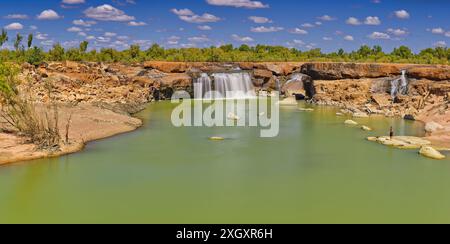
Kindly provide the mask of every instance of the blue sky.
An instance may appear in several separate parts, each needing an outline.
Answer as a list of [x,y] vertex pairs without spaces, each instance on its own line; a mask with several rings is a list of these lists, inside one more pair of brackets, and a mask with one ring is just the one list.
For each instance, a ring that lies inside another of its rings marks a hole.
[[[136,42],[145,48],[155,42],[166,47],[203,47],[228,43],[239,45],[244,43],[252,45],[259,44],[281,45],[306,50],[313,48],[320,48],[326,52],[334,51],[338,49],[353,50],[364,44],[371,45],[381,45],[387,52],[400,45],[408,45],[415,51],[434,46],[446,46],[450,41],[450,25],[449,17],[450,1],[446,0],[327,0],[263,0],[259,1],[245,0],[65,0],[2,0],[0,4],[0,26],[8,30],[9,35],[35,33],[35,44],[49,49],[54,43],[61,43],[66,47],[77,46],[80,41],[89,40],[91,48],[111,47],[123,49]],[[11,48],[11,42],[3,47]]]

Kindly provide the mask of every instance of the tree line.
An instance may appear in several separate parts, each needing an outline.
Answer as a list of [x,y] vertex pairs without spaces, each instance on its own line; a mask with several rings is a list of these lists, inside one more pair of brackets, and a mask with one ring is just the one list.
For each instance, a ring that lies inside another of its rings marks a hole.
[[[0,51],[0,61],[26,62],[37,65],[45,61],[66,61],[113,62],[124,62],[128,63],[154,60],[165,61],[204,62],[244,62],[277,61],[281,62],[294,61],[365,62],[396,63],[441,64],[450,64],[450,49],[445,47],[427,48],[415,54],[408,46],[401,46],[388,53],[383,51],[382,47],[378,45],[371,47],[364,45],[357,50],[349,52],[340,49],[335,52],[325,53],[319,48],[303,51],[293,48],[289,48],[282,46],[275,46],[261,45],[251,46],[244,44],[238,47],[229,44],[218,47],[213,46],[208,48],[165,48],[155,43],[147,49],[143,49],[138,45],[131,45],[127,50],[119,50],[108,48],[95,49],[88,51],[89,42],[85,41],[81,42],[78,47],[65,48],[60,44],[55,44],[47,51],[33,45],[33,34],[29,34],[25,44],[23,35],[17,34],[13,39],[14,50],[4,49]],[[9,38],[7,32],[3,29],[0,37],[0,50]]]

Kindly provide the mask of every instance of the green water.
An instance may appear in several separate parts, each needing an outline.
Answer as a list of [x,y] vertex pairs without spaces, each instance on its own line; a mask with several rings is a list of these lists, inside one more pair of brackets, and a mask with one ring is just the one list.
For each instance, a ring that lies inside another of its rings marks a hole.
[[[420,157],[415,150],[407,151],[392,149],[363,140],[366,136],[386,134],[390,125],[394,125],[397,134],[420,135],[422,124],[394,119],[375,118],[358,120],[376,129],[371,133],[343,125],[345,118],[335,116],[335,110],[330,108],[316,108],[315,112],[309,113],[287,108],[280,112],[281,124],[280,135],[275,138],[259,138],[259,128],[174,128],[169,121],[173,105],[167,103],[151,104],[140,116],[145,122],[145,126],[134,132],[89,144],[83,152],[55,159],[46,159],[0,167],[0,223],[7,223],[366,223],[450,223],[450,160],[436,161]],[[214,143],[207,139],[211,136],[223,136],[230,139]]]

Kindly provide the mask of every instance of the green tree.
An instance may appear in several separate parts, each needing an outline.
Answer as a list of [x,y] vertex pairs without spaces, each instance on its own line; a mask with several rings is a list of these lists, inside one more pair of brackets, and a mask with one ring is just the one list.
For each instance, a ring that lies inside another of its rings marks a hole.
[[21,47],[21,43],[23,39],[23,36],[18,33],[16,36],[16,38],[14,42],[14,47],[16,51],[20,51],[19,50]]
[[2,32],[0,36],[0,48],[2,47],[4,43],[8,41],[8,35],[6,30],[2,29]]
[[31,64],[33,65],[37,65],[41,64],[44,60],[45,57],[42,49],[35,46],[27,51],[26,61]]
[[50,60],[55,61],[62,61],[64,60],[65,52],[64,48],[58,43],[54,45],[53,44],[53,48],[49,50],[49,56]]
[[140,55],[141,49],[140,51],[140,46],[138,45],[131,45],[129,51],[131,58],[134,59],[138,58]]
[[85,53],[86,53],[89,43],[90,42],[84,41],[82,42],[81,42],[79,46],[80,52],[84,54]]
[[413,57],[414,55],[411,50],[411,49],[405,46],[400,46],[399,48],[395,48],[391,54],[391,55],[404,59],[408,59]]
[[33,35],[31,32],[28,36],[27,45],[28,49],[30,49],[32,45],[33,41]]

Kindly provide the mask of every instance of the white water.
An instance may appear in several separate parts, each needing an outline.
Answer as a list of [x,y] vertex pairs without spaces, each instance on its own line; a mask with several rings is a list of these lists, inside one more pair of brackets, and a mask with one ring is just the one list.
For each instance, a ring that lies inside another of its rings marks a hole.
[[395,98],[397,95],[402,94],[400,95],[405,95],[407,94],[408,82],[406,75],[406,71],[404,70],[402,70],[402,74],[400,78],[392,81],[391,84],[391,94],[392,98]]
[[289,85],[287,84],[297,81],[301,81],[299,82],[303,81],[303,77],[307,75],[300,73],[296,73],[292,75],[290,80],[288,80],[285,84],[285,85]]
[[211,79],[206,73],[202,73],[200,77],[198,78],[197,79],[194,85],[194,98],[197,99],[203,99],[203,98],[207,99],[211,99],[212,84],[212,80]]

